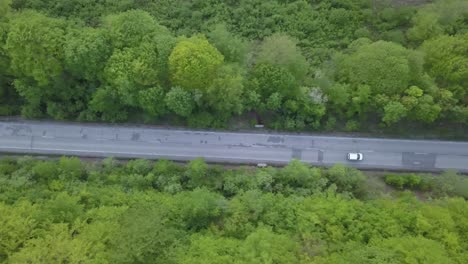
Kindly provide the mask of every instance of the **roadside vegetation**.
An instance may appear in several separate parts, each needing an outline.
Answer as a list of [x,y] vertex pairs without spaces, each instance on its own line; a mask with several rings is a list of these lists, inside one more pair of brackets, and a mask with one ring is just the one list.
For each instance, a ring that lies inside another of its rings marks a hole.
[[412,190],[426,192],[430,193],[430,196],[439,196],[444,195],[459,196],[468,199],[468,178],[459,175],[453,171],[448,171],[439,175],[417,174],[386,174],[384,180],[387,184],[401,190]]
[[154,0],[150,1],[124,0],[103,1],[87,0],[0,0],[0,115],[21,115],[28,118],[51,118],[59,120],[166,123],[196,127],[228,128],[264,123],[268,128],[297,131],[374,131],[466,137],[468,117],[468,2],[464,0],[439,0],[419,5],[399,5],[407,1],[365,0],[327,0],[315,1],[293,0],[244,0],[236,1],[214,0]]
[[[295,160],[283,168],[263,168],[239,167],[232,169],[208,165],[201,159],[197,159],[184,166],[167,161],[134,160],[124,163],[112,159],[96,162],[83,162],[76,158],[61,158],[57,160],[41,160],[25,157],[0,160],[0,263],[201,263],[205,264],[214,263],[347,263],[351,260],[356,263],[468,263],[468,216],[467,189],[462,193],[451,191],[462,183],[467,184],[467,177],[449,172],[440,177],[455,179],[451,181],[433,181],[430,191],[424,192],[424,199],[408,191],[381,191],[387,187],[377,185],[358,170],[337,164],[329,169],[310,167]],[[418,175],[402,175],[402,179],[412,179],[396,185],[400,188],[419,186]],[[388,175],[385,180],[395,186],[397,175]],[[451,186],[441,188],[438,183]]]

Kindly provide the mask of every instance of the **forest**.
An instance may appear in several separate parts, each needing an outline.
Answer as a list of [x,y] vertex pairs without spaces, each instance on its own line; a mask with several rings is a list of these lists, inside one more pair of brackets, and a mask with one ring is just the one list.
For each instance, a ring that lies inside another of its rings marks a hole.
[[28,157],[3,157],[0,161],[0,263],[37,264],[127,263],[272,264],[307,263],[328,264],[351,263],[466,264],[468,259],[468,178],[450,171],[437,175],[387,173],[380,178],[339,164],[329,168],[312,167],[295,160],[283,168],[226,167],[219,165],[208,165],[200,158],[183,165],[163,160],[156,161],[140,160],[120,161],[110,158],[103,160],[83,160],[68,157],[43,159]]
[[298,131],[367,131],[373,129],[380,131],[434,131],[445,129],[450,134],[463,135],[468,123],[468,0],[408,1],[384,0],[70,0],[0,0],[0,116],[21,115],[26,118],[49,118],[60,120],[127,122],[180,125],[201,128],[235,128],[260,123],[271,129]]

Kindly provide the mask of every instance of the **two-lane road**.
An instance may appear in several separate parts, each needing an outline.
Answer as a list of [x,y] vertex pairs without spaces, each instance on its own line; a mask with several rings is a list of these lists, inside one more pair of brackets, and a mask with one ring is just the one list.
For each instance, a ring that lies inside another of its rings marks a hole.
[[[135,127],[89,124],[42,122],[30,121],[26,122],[0,122],[0,152],[29,154],[51,154],[93,157],[147,158],[154,159],[189,160],[203,156],[207,161],[237,163],[254,163],[263,162],[280,165],[288,163],[292,158],[316,165],[329,165],[340,163],[363,168],[375,168],[429,171],[451,169],[468,172],[468,142],[381,139],[377,138],[357,138],[299,135],[248,133],[237,133],[160,129],[144,127]],[[364,160],[360,162],[348,162],[345,155],[349,152],[363,152]]]

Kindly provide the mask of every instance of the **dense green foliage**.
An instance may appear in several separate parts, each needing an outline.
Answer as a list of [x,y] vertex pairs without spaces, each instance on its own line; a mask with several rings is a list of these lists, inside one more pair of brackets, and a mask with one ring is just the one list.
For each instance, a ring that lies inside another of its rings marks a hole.
[[[62,120],[111,121],[140,120],[154,123],[166,121],[200,127],[229,127],[231,120],[244,120],[243,124],[262,121],[270,128],[294,130],[363,130],[377,126],[388,130],[415,126],[424,129],[436,129],[441,125],[464,129],[468,123],[468,3],[464,0],[442,0],[415,6],[399,5],[390,0],[327,0],[315,1],[293,0],[247,0],[235,1],[213,0],[121,0],[105,1],[83,0],[0,0],[0,116],[20,113],[26,117],[49,117]],[[257,120],[249,120],[254,112]]]
[[[76,158],[63,158],[56,160],[0,159],[0,263],[249,263],[348,263],[351,259],[357,263],[466,263],[468,259],[468,203],[461,197],[444,198],[423,202],[410,193],[402,193],[393,197],[373,194],[364,175],[359,171],[339,165],[328,169],[312,168],[296,161],[281,169],[270,168],[260,169],[245,168],[229,169],[208,165],[201,159],[194,160],[184,167],[167,161],[150,162],[146,160],[135,160],[122,164],[110,158],[98,163],[84,163]],[[447,194],[438,192],[433,198],[443,197]],[[459,183],[447,181],[449,187]],[[451,173],[452,178],[461,177]]]
[[429,175],[405,174],[389,174],[385,176],[385,181],[386,183],[399,189],[408,189],[428,191],[433,193],[433,195],[453,195],[463,197],[468,200],[468,178],[457,174],[452,171],[448,171],[440,175],[435,176]]

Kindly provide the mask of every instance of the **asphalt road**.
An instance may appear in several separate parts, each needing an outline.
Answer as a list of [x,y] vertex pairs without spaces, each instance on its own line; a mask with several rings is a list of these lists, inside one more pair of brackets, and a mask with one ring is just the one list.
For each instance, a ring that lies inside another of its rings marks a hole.
[[[156,159],[163,158],[173,160],[189,160],[203,156],[207,161],[235,163],[265,163],[279,165],[287,164],[291,159],[298,159],[304,162],[316,165],[330,165],[340,163],[362,168],[393,169],[428,171],[451,169],[468,172],[468,142],[405,140],[370,138],[358,138],[254,133],[234,133],[159,129],[144,127],[107,126],[107,125],[43,122],[30,121],[26,122],[0,122],[0,152],[28,154],[51,154],[93,157],[145,158]],[[348,152],[362,152],[365,160],[358,162],[350,162],[345,159]]]

